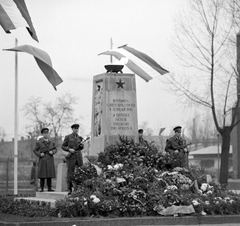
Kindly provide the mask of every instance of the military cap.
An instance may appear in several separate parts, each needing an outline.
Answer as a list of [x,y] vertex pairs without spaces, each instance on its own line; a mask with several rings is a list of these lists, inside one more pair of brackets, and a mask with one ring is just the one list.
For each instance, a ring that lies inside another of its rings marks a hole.
[[182,127],[181,126],[177,126],[172,130],[175,132],[181,131],[179,132],[181,132]]
[[41,134],[42,134],[46,131],[49,132],[49,129],[47,128],[42,128],[41,130]]
[[73,128],[78,129],[79,128],[79,124],[74,124],[70,127],[73,129]]

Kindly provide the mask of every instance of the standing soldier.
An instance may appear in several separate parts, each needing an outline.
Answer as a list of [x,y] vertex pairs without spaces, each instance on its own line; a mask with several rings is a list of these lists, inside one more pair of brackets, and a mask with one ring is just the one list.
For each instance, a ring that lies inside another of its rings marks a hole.
[[186,147],[192,143],[186,144],[186,143],[181,136],[181,131],[182,127],[180,126],[178,126],[173,129],[175,133],[174,136],[169,138],[166,142],[166,144],[165,151],[169,153],[174,160],[178,159],[179,160],[176,166],[174,167],[183,167],[187,168],[188,166],[188,159],[187,161],[188,156],[187,152]]
[[83,165],[83,159],[81,151],[82,150],[84,146],[82,143],[83,139],[82,137],[78,135],[79,129],[79,124],[74,124],[71,126],[72,132],[72,133],[66,136],[63,142],[62,146],[62,150],[68,152],[68,153],[65,157],[67,160],[67,178],[68,190],[68,194],[71,194],[73,186],[72,181],[75,168],[75,166],[78,166],[79,167]]
[[138,132],[139,139],[139,143],[143,143],[144,139],[143,138],[143,129],[139,129]]
[[139,129],[138,132],[139,144],[146,145],[148,145],[147,139],[146,141],[143,137],[143,133],[144,133],[143,129]]
[[40,180],[40,192],[43,192],[44,190],[45,178],[47,181],[48,192],[54,191],[52,188],[52,178],[56,178],[55,172],[55,168],[54,159],[53,155],[57,152],[57,149],[54,142],[51,141],[48,136],[49,136],[49,129],[47,128],[43,128],[40,133],[44,136],[36,142],[36,145],[33,151],[35,155],[39,157],[37,171],[37,176]]

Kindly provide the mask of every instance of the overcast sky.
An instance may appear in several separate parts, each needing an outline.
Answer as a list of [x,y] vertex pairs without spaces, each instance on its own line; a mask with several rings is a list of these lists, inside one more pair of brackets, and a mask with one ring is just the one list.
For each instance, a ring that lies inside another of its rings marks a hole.
[[[94,75],[105,73],[104,65],[110,62],[109,56],[97,56],[102,52],[110,49],[110,37],[113,41],[113,48],[126,44],[147,54],[157,61],[160,65],[170,71],[176,70],[176,63],[171,48],[171,43],[174,33],[173,21],[176,14],[185,4],[187,0],[73,0],[69,1],[63,0],[25,0],[39,40],[39,44],[35,44],[24,29],[19,29],[10,35],[0,29],[0,74],[1,78],[0,87],[0,127],[4,128],[8,138],[14,137],[14,52],[1,51],[2,49],[14,47],[15,37],[18,37],[19,44],[30,44],[40,47],[50,55],[53,66],[64,82],[58,86],[56,92],[47,80],[37,65],[33,57],[25,53],[18,53],[19,63],[19,136],[26,136],[24,127],[30,123],[21,110],[31,96],[42,97],[44,101],[52,101],[62,94],[68,92],[79,98],[79,103],[75,110],[75,116],[79,118],[79,122],[84,125],[85,134],[89,134],[91,126],[92,86],[92,79]],[[147,83],[137,76],[136,82],[137,88],[138,124],[140,125],[145,121],[149,122],[149,125],[157,135],[160,127],[166,127],[170,129],[177,125],[184,125],[187,119],[182,107],[177,104],[175,96],[162,89],[161,75]],[[129,73],[130,71],[125,67],[122,72]]]

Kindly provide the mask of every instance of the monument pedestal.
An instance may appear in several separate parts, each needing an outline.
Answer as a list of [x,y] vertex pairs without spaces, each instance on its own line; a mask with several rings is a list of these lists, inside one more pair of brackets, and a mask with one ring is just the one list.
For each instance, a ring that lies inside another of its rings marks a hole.
[[62,192],[67,191],[67,178],[66,180],[67,174],[67,164],[65,163],[60,163],[58,164],[57,173],[56,188],[56,192]]
[[109,144],[113,144],[117,141],[119,141],[119,136],[124,136],[133,139],[137,142],[138,140],[138,125],[137,110],[136,87],[135,74],[105,73],[104,74],[100,74],[93,77],[92,118],[91,140],[90,151],[90,155],[97,155],[97,153],[104,151],[104,148]]

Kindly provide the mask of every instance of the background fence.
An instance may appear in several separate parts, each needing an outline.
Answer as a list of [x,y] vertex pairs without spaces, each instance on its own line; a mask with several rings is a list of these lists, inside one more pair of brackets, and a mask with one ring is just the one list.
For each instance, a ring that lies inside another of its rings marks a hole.
[[[12,158],[8,158],[4,159],[0,159],[0,195],[9,194],[13,194],[14,192],[14,159]],[[31,170],[33,165],[33,161],[35,161],[35,159],[20,159],[18,162],[18,194],[23,194],[35,192],[35,186],[30,184],[31,178]],[[57,165],[63,160],[60,158],[54,158],[56,173],[57,175]],[[56,179],[51,180],[54,188],[56,184]]]

